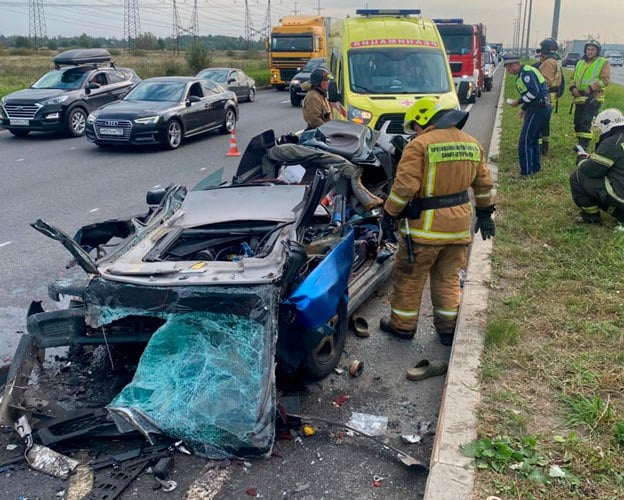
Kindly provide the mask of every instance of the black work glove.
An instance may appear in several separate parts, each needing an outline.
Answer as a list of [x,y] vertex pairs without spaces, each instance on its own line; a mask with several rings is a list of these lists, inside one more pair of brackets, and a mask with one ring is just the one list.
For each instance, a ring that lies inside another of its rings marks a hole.
[[383,232],[390,243],[396,243],[396,236],[395,234],[398,229],[398,222],[396,218],[384,211],[383,217],[382,218],[381,225]]
[[490,205],[490,206],[481,208],[477,207],[475,208],[477,218],[475,226],[475,234],[481,231],[481,235],[484,241],[485,240],[495,236],[495,225],[492,219],[492,215],[495,210],[495,205]]

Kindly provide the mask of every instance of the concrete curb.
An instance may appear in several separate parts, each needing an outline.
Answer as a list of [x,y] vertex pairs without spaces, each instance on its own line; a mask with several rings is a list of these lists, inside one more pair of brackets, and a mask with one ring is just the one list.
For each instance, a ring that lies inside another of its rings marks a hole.
[[[471,498],[474,485],[474,465],[473,460],[463,455],[460,446],[476,439],[476,409],[480,400],[479,383],[480,357],[483,349],[491,270],[490,258],[492,250],[492,240],[483,241],[479,238],[475,238],[471,247],[462,301],[441,403],[436,435],[431,456],[430,469],[424,496],[425,500],[454,500]],[[495,122],[489,149],[489,157],[496,157],[499,153],[500,128],[504,95],[504,88],[501,88]],[[496,165],[489,163],[495,183],[498,171]]]

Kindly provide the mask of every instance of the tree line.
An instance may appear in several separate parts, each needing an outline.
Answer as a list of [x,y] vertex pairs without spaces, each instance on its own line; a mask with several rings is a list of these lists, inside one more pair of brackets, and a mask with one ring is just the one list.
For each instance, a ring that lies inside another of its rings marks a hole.
[[157,37],[148,31],[132,40],[102,37],[93,37],[83,33],[78,36],[67,37],[61,36],[46,38],[37,42],[26,36],[16,35],[8,36],[0,35],[0,48],[25,48],[29,49],[42,48],[53,50],[70,47],[91,48],[105,48],[122,49],[127,48],[147,50],[185,50],[198,43],[210,50],[231,50],[264,49],[264,41],[247,40],[242,37],[236,37],[220,35],[212,35],[200,36],[196,38],[188,35],[181,36],[176,39],[172,37]]

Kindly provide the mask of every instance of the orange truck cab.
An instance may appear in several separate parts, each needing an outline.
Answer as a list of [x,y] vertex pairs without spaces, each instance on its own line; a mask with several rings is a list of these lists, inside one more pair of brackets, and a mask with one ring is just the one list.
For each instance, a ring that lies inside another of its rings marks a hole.
[[485,27],[481,24],[464,24],[463,19],[453,18],[455,19],[434,19],[444,43],[459,100],[463,103],[473,103],[480,96],[485,84],[483,70],[482,49],[485,44]]

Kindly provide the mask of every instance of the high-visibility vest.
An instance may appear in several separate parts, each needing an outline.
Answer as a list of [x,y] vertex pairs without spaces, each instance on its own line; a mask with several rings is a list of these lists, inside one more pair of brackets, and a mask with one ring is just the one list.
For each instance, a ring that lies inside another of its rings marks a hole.
[[[599,81],[602,69],[606,60],[604,57],[598,57],[589,63],[582,59],[577,64],[573,76],[574,83],[578,89],[582,94],[588,87],[594,83]],[[604,101],[604,94],[596,96],[596,99],[600,101]],[[575,101],[577,102],[578,97]]]

